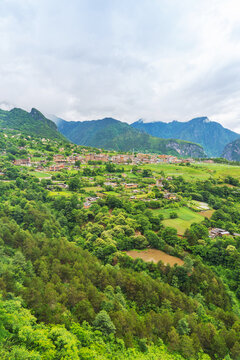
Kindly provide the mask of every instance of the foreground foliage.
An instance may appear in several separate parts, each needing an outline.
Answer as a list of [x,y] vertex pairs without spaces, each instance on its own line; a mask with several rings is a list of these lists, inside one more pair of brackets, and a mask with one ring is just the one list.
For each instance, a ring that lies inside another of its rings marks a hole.
[[[83,189],[90,183],[89,178],[102,182],[97,177],[106,173],[123,174],[122,166],[88,164],[83,169],[59,173],[48,179],[40,180],[27,169],[13,166],[10,161],[12,153],[8,151],[2,157],[3,180],[0,184],[0,289],[2,296],[0,302],[1,325],[0,329],[1,353],[3,359],[196,359],[238,359],[240,355],[240,314],[239,310],[240,288],[239,272],[240,256],[240,237],[232,234],[240,232],[239,180],[230,176],[221,181],[214,179],[190,182],[182,177],[174,177],[171,181],[163,180],[165,190],[176,193],[177,201],[167,201],[156,186],[150,169],[145,171],[134,167],[128,176],[135,176],[140,187],[149,198],[149,202],[138,199],[129,202],[129,193],[121,185],[121,177],[115,189],[104,187],[104,196],[100,197],[87,210],[83,206],[85,196]],[[206,201],[215,211],[211,218],[190,226],[182,237],[178,237],[176,228],[164,226],[161,208],[170,213],[172,221],[176,220],[177,209],[193,206],[193,201]],[[141,249],[151,247],[179,257],[184,260],[184,265],[171,267],[162,263],[146,263],[140,259],[133,260],[124,253],[130,249]],[[64,192],[49,191],[48,186],[53,186],[53,177],[69,183],[69,189]],[[221,227],[229,231],[229,237],[210,239],[208,231],[212,227]],[[49,157],[57,143],[40,144],[36,142],[34,146],[43,146]],[[10,141],[3,138],[1,143],[11,150]],[[27,143],[25,139],[17,139],[15,145],[20,141]],[[63,150],[69,152],[69,145]]]

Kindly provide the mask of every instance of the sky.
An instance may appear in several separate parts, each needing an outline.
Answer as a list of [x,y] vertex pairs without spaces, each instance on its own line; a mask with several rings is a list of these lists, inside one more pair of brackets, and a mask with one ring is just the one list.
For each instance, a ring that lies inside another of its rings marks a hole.
[[228,128],[240,133],[240,0],[68,0],[0,0],[0,107],[6,109],[14,106],[29,110],[34,106],[44,113],[53,114],[67,120],[86,120],[112,117],[130,123],[142,118],[147,121],[186,121],[198,116],[206,116]]

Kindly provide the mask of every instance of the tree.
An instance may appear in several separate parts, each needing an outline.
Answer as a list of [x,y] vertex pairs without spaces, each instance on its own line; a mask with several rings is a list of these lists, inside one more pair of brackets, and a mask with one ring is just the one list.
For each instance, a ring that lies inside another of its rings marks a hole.
[[152,171],[149,169],[144,169],[142,173],[142,176],[145,177],[151,177],[152,175]]
[[172,327],[170,332],[168,334],[169,344],[169,348],[174,351],[177,351],[179,348],[180,341],[180,337],[178,333],[174,327]]
[[112,163],[108,163],[105,165],[105,169],[107,173],[108,172],[112,173],[116,171],[116,165]]
[[80,186],[80,182],[79,178],[75,177],[69,181],[69,189],[70,191],[74,191],[78,190]]
[[76,160],[75,162],[75,166],[79,168],[80,168],[81,162],[80,160]]
[[132,238],[134,246],[133,244],[133,246],[137,249],[143,249],[147,247],[148,243],[147,238],[146,240],[145,236],[141,235],[138,235],[130,237]]
[[190,256],[186,256],[184,259],[184,266],[188,274],[192,274],[193,267],[193,263],[194,263]]
[[174,219],[178,217],[178,216],[177,212],[171,212],[170,215],[170,219]]
[[93,325],[96,329],[101,331],[104,335],[108,335],[112,333],[115,333],[116,329],[108,314],[105,310],[101,310],[97,315],[93,323]]
[[149,230],[145,232],[145,235],[148,241],[151,246],[152,247],[158,249],[159,243],[159,238],[155,232],[150,230]]
[[177,330],[180,335],[188,335],[190,332],[189,324],[188,323],[186,319],[187,318],[183,318],[178,321],[178,323]]
[[179,240],[178,239],[177,234],[177,230],[174,228],[170,227],[166,227],[162,232],[162,236],[163,238],[168,244],[173,245],[177,244]]

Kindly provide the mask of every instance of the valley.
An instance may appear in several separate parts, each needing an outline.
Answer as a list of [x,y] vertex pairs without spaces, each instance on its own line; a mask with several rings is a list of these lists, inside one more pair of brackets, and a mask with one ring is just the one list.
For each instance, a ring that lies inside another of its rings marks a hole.
[[[3,334],[2,353],[13,357],[15,353],[34,354],[44,359],[54,359],[64,357],[71,359],[132,359],[137,358],[145,360],[186,359],[209,359],[222,358],[229,353],[234,360],[240,355],[238,350],[239,336],[237,329],[240,323],[240,284],[239,279],[240,243],[240,168],[237,163],[229,163],[222,159],[201,159],[178,157],[174,155],[124,152],[77,145],[60,138],[44,138],[16,130],[3,128],[0,132],[0,243],[1,254],[0,265],[0,284]],[[41,346],[37,340],[40,332],[47,345]],[[28,341],[22,334],[23,329],[28,332]],[[65,341],[64,349],[56,341]]]

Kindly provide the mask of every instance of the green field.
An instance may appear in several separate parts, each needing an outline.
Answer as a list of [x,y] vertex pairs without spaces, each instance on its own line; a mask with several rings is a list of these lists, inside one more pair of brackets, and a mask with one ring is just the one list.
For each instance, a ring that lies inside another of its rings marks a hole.
[[205,180],[211,177],[218,178],[224,178],[229,175],[240,179],[240,166],[231,166],[224,164],[213,164],[201,163],[197,163],[190,166],[183,166],[171,164],[157,164],[141,165],[141,168],[145,168],[150,169],[155,173],[160,173],[162,170],[166,176],[183,176],[185,179],[190,181]]
[[49,176],[49,178],[54,174],[52,173],[44,172],[38,171],[40,172],[36,171],[31,171],[29,172],[32,176],[33,175],[39,178],[48,178]]
[[94,186],[90,187],[84,187],[83,189],[87,192],[93,191],[94,192],[99,192],[103,190],[103,188],[99,186]]
[[73,193],[69,191],[49,191],[49,195],[52,196],[62,196],[69,197],[73,195]]
[[[154,213],[160,214],[164,216],[164,220],[162,222],[164,226],[169,226],[175,228],[176,228],[177,232],[179,235],[183,235],[186,229],[189,228],[192,223],[198,223],[204,220],[204,215],[201,214],[197,212],[195,212],[191,210],[186,207],[181,207],[183,208],[171,209],[160,209],[154,210]],[[173,213],[171,212],[175,212],[178,214],[178,218],[174,219],[170,219],[170,213]]]

